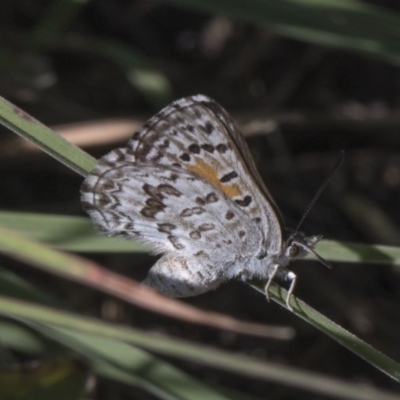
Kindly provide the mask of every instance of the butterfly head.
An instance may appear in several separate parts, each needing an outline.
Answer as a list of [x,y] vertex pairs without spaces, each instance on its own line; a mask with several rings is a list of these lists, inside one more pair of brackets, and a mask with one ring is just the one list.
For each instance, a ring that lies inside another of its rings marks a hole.
[[289,236],[285,244],[285,256],[290,259],[295,259],[304,257],[306,253],[310,251],[318,241],[322,240],[322,236],[311,236],[309,237],[305,236],[303,232],[292,232]]
[[314,247],[323,237],[320,235],[310,236],[306,236],[301,232],[296,231],[291,233],[286,241],[285,252],[285,257],[289,260],[296,259],[304,257],[308,253],[312,253],[321,263],[329,268],[331,268],[330,264],[315,252]]

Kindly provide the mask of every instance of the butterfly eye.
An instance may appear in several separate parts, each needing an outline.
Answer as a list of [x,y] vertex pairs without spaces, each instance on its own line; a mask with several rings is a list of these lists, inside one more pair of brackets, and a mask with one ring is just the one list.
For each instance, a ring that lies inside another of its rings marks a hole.
[[290,246],[289,251],[289,256],[292,258],[296,257],[298,255],[300,250],[298,246],[294,244]]

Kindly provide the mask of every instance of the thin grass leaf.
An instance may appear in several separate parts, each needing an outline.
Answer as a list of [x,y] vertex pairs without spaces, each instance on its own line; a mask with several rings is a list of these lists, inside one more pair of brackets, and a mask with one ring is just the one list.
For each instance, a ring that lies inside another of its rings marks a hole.
[[47,293],[44,292],[36,287],[28,281],[22,278],[13,272],[6,269],[0,266],[0,293],[3,295],[12,297],[20,299],[53,306],[61,306],[62,302]]
[[[291,295],[290,303],[293,309],[294,314],[298,316],[329,336],[340,344],[383,372],[394,379],[400,382],[400,364],[396,362],[335,323],[309,306],[301,300]],[[272,300],[286,308],[287,291],[281,287],[274,283],[268,292]],[[253,282],[251,286],[258,291],[265,295],[264,284]]]
[[37,326],[38,331],[70,348],[90,361],[95,372],[102,376],[133,385],[138,386],[163,399],[187,399],[200,400],[208,398],[223,400],[227,398],[163,361],[142,350],[120,341],[74,330],[51,326]]
[[[60,249],[81,252],[134,252],[146,252],[150,250],[137,242],[99,236],[93,229],[93,225],[88,218],[56,215],[12,212],[8,211],[0,211],[0,225],[23,233],[33,239],[45,242]],[[343,242],[324,240],[317,244],[316,251],[327,260],[335,262],[357,263],[361,262],[391,265],[400,265],[400,247],[377,245],[370,245],[359,243]],[[307,255],[308,259],[316,261],[312,255]],[[2,249],[0,240],[0,250]]]
[[[0,330],[1,346],[3,349],[7,349],[28,355],[39,357],[40,356],[44,356],[49,357],[55,355],[59,355],[64,351],[64,347],[55,341],[43,336],[43,335],[27,325],[14,320],[0,318]],[[4,364],[4,357],[2,361]]]
[[[150,297],[146,297],[146,289],[129,286],[129,280],[122,278],[122,282],[114,285],[108,285],[120,277],[105,271],[101,273],[93,271],[94,265],[81,262],[75,257],[70,256],[51,250],[25,239],[22,243],[11,232],[7,232],[5,239],[11,243],[8,251],[13,251],[12,246],[20,247],[16,254],[19,257],[26,258],[31,261],[32,256],[36,257],[36,264],[46,263],[46,269],[50,271],[55,267],[60,274],[60,267],[62,275],[76,281],[96,287],[126,300],[131,299],[136,299],[135,304],[147,307],[151,306],[151,296],[160,297],[160,301],[164,306],[169,303],[173,304],[178,303],[173,300],[164,298],[155,293],[150,293]],[[395,379],[400,377],[399,365],[331,321],[310,308],[304,303],[292,296],[292,303],[296,303],[295,314],[301,317],[336,340],[340,343],[366,360],[379,369]],[[194,308],[181,304],[177,314],[185,315],[185,319],[190,318],[193,322],[193,317],[198,314]],[[287,292],[281,288],[277,292],[279,285],[274,285],[272,293],[274,299],[281,303]],[[20,251],[25,251],[28,247],[28,252],[24,257]],[[103,279],[103,273],[110,274],[107,278]],[[95,286],[92,281],[93,277],[97,277]],[[212,318],[212,314],[208,312],[208,318]],[[2,240],[4,247],[4,239],[0,236],[0,241]],[[144,305],[140,302],[144,300]],[[169,310],[165,308],[164,312]]]
[[209,398],[224,398],[216,392],[163,361],[139,349],[120,341],[95,335],[48,325],[44,325],[31,322],[23,323],[16,321],[0,321],[0,333],[3,348],[17,350],[21,352],[49,357],[48,341],[52,343],[54,348],[57,344],[58,354],[68,348],[89,362],[94,373],[99,376],[133,386],[139,386],[159,397],[169,399],[173,398],[184,399],[186,394],[190,395],[192,390]]
[[35,144],[44,151],[79,174],[85,177],[94,167],[97,161],[79,148],[69,142],[22,110],[0,96],[0,123],[7,127],[14,132]]
[[[317,244],[316,251],[322,256],[328,260],[337,262],[358,263],[362,262],[367,263],[375,263],[400,266],[400,247],[387,246],[383,245],[370,245],[361,243],[343,242],[328,240],[323,240]],[[308,257],[312,260],[312,255]]]
[[[238,354],[232,354],[222,351],[188,343],[181,340],[176,340],[153,335],[148,332],[142,332],[136,329],[98,321],[87,317],[82,317],[41,306],[32,305],[0,296],[0,314],[21,320],[30,321],[54,329],[62,329],[66,332],[71,331],[84,332],[97,336],[125,342],[151,351],[221,369],[243,375],[275,382],[310,391],[332,396],[336,398],[360,400],[393,400],[398,399],[398,395],[357,384],[350,384],[313,373],[306,372],[285,366],[264,362]],[[396,373],[392,378],[400,381],[400,374]],[[400,366],[393,361],[393,366],[397,365],[396,371],[400,371]],[[342,330],[343,335],[347,335],[346,331]]]
[[44,242],[60,249],[81,252],[149,252],[148,248],[136,242],[107,237],[96,234],[89,218],[57,215],[25,213],[6,211],[0,211],[0,226],[20,232],[28,236],[33,239]]
[[12,256],[51,274],[71,280],[114,296],[122,300],[146,309],[191,322],[233,331],[244,334],[287,340],[293,337],[292,329],[284,327],[278,327],[240,321],[222,314],[204,311],[173,299],[169,299],[130,279],[107,270],[90,261],[52,249],[37,242],[28,239],[11,231],[0,227],[0,247],[6,253]]

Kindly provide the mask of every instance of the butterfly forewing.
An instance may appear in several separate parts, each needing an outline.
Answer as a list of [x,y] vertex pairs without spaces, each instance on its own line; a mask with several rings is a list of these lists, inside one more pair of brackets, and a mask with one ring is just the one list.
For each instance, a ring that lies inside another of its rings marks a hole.
[[100,161],[82,189],[83,203],[99,230],[114,236],[129,237],[147,243],[157,252],[171,252],[187,257],[198,257],[218,269],[222,259],[224,263],[233,263],[237,257],[248,257],[257,252],[262,244],[262,232],[255,222],[247,218],[242,209],[207,182],[191,173],[174,167],[146,165],[146,164],[137,165],[123,161],[114,161],[113,166]]
[[270,203],[278,217],[282,227],[283,225],[283,218],[278,207],[270,193],[266,187],[257,169],[252,156],[245,140],[242,134],[237,127],[235,121],[230,116],[225,109],[213,100],[201,95],[197,96],[203,99],[199,101],[199,102],[211,110],[217,119],[220,120],[230,138],[235,143],[234,149],[239,153],[236,158],[247,166],[247,170],[253,178],[258,186],[264,194],[268,201]]
[[261,226],[264,233],[264,241],[273,253],[281,251],[282,243],[282,225],[279,211],[264,185],[257,171],[247,146],[245,142],[232,119],[226,111],[214,101],[202,94],[179,100],[164,109],[148,121],[140,131],[135,133],[125,149],[126,156],[136,162],[148,162],[173,166],[187,170],[205,179],[241,207],[246,214]]

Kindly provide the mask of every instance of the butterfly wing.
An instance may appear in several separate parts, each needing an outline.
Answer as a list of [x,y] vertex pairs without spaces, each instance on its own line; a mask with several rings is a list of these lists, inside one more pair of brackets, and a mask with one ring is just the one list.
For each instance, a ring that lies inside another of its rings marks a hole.
[[255,222],[248,218],[241,208],[205,180],[189,172],[176,167],[147,165],[142,163],[138,165],[117,159],[119,151],[111,152],[115,158],[111,160],[110,154],[99,162],[82,186],[82,206],[90,215],[95,225],[99,230],[112,236],[121,236],[136,239],[148,244],[156,251],[162,253],[166,252],[187,259],[195,259],[218,272],[238,259],[247,258],[262,251],[262,231]]
[[143,162],[176,167],[189,171],[207,181],[239,206],[253,220],[261,226],[263,232],[265,248],[272,254],[280,253],[282,249],[282,231],[283,221],[279,210],[264,184],[255,166],[254,162],[242,135],[227,112],[213,100],[203,95],[198,95],[178,100],[162,110],[147,122],[140,131],[135,133],[125,149],[120,149],[120,156],[133,164]]
[[139,132],[135,133],[126,147],[114,150],[101,159],[82,185],[82,204],[99,230],[112,236],[123,236],[140,240],[150,245],[155,251],[166,253],[151,270],[145,283],[170,296],[183,296],[197,294],[215,287],[221,282],[240,273],[242,260],[250,260],[267,250],[269,255],[280,253],[282,249],[282,225],[279,211],[260,178],[246,144],[231,118],[222,107],[207,97],[199,95],[176,101],[149,120]]

